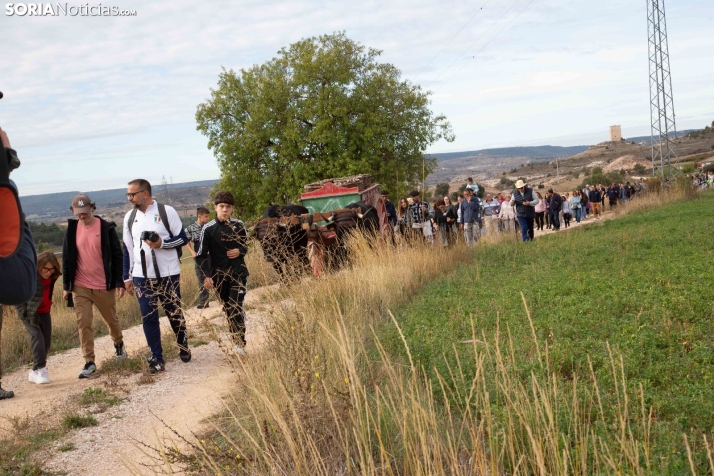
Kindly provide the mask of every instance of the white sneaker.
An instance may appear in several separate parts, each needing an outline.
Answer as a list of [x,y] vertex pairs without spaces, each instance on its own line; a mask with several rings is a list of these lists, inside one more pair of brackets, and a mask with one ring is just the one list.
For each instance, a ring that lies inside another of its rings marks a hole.
[[35,383],[40,384],[46,384],[50,383],[50,380],[48,376],[48,372],[46,367],[39,369],[36,372]]
[[29,382],[36,383],[37,383],[36,379],[38,375],[38,371],[31,369],[30,369],[28,378]]

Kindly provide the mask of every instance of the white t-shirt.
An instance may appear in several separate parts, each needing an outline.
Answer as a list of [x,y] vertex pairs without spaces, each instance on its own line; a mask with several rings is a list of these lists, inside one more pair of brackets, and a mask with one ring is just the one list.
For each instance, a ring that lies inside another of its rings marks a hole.
[[[135,218],[130,234],[128,220],[133,210],[128,211],[124,218],[123,241],[127,249],[130,261],[130,276],[135,277],[144,277],[140,252],[142,248],[145,252],[145,256],[148,278],[156,278],[150,247],[140,239],[142,231],[154,231],[162,238],[162,248],[154,250],[161,278],[180,274],[180,263],[175,246],[169,248],[165,242],[171,238],[161,219],[155,199],[144,213],[137,209]],[[183,230],[182,223],[178,214],[173,207],[165,205],[166,213],[175,240]]]

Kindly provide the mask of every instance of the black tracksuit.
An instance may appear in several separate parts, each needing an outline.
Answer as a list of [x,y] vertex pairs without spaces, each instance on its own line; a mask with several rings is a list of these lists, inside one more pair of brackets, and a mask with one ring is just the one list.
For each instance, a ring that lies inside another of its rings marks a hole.
[[[247,235],[243,222],[235,219],[225,222],[214,219],[203,227],[196,259],[204,274],[213,279],[215,288],[223,305],[233,338],[238,345],[244,346],[246,342],[245,337],[245,315],[243,304],[245,298],[248,273],[244,258],[247,251]],[[239,257],[231,259],[227,255],[227,250],[238,249],[240,253]]]

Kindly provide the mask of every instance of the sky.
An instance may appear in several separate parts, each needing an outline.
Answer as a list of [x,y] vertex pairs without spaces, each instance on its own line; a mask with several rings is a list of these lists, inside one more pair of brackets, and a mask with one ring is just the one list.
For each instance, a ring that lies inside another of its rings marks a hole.
[[[222,68],[239,70],[270,60],[283,47],[301,39],[340,31],[366,46],[382,50],[381,60],[398,66],[405,79],[432,91],[430,106],[435,114],[445,114],[453,127],[456,141],[434,143],[426,152],[436,153],[522,145],[588,145],[608,140],[608,125],[621,124],[624,138],[650,134],[646,2],[614,0],[477,0],[473,2],[446,0],[315,1],[309,0],[214,1],[154,0],[148,2],[103,0],[102,5],[137,11],[135,16],[7,16],[7,3],[0,4],[0,90],[6,95],[0,102],[0,125],[8,134],[24,165],[12,174],[23,195],[77,190],[86,191],[125,187],[127,181],[141,177],[159,185],[163,177],[173,183],[218,178],[220,173],[204,136],[196,131],[195,114],[197,105],[207,100]],[[714,3],[710,0],[669,0],[666,7],[677,129],[701,128],[714,121]]]

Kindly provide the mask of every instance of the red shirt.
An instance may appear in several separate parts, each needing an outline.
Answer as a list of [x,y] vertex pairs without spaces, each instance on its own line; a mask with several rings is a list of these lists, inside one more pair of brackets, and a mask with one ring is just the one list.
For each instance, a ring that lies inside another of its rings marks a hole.
[[45,314],[49,313],[52,305],[50,290],[52,282],[52,278],[47,279],[41,278],[43,289],[43,295],[42,300],[37,310],[37,314]]

